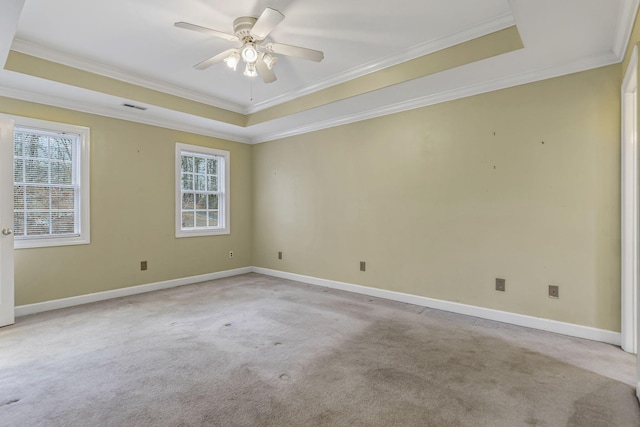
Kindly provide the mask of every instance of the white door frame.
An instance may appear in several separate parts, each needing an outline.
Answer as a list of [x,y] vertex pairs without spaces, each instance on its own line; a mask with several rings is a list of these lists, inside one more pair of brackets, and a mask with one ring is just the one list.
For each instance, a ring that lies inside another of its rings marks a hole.
[[8,119],[0,119],[0,327],[15,323],[14,302],[14,237],[12,233],[13,223],[13,190],[14,136],[13,121]]
[[637,126],[638,116],[637,112],[638,66],[638,50],[635,46],[621,89],[621,216],[621,332],[621,345],[624,350],[631,353],[637,353],[638,331],[637,319],[638,295],[638,240],[638,223],[639,219],[638,200],[638,165]]

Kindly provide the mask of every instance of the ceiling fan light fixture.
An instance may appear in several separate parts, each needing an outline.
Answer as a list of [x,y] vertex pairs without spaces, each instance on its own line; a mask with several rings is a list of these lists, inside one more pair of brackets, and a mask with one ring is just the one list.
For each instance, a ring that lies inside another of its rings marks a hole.
[[278,59],[276,56],[271,55],[268,53],[264,53],[262,58],[263,62],[267,65],[268,69],[273,69],[273,68],[276,63]]
[[283,14],[274,8],[266,7],[259,18],[248,16],[237,17],[233,22],[233,35],[224,32],[186,22],[175,22],[175,27],[198,32],[230,41],[240,43],[241,47],[233,47],[208,58],[193,66],[196,70],[204,70],[215,64],[224,61],[229,68],[235,71],[241,62],[245,65],[244,75],[250,77],[258,76],[266,83],[274,83],[277,79],[273,69],[278,60],[280,55],[291,56],[317,62],[323,61],[324,56],[323,52],[302,47],[265,41],[271,33],[284,18]]
[[225,64],[231,69],[235,71],[240,60],[240,56],[238,52],[234,50],[228,57],[224,59]]
[[247,63],[243,75],[249,77],[255,77],[257,76],[257,72],[255,67],[255,63]]
[[253,43],[246,43],[241,52],[242,58],[247,64],[255,64],[258,58],[258,53]]

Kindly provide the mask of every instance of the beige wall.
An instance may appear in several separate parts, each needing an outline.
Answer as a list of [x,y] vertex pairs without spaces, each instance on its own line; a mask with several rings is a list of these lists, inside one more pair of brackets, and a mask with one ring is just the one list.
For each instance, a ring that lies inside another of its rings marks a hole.
[[[92,241],[90,245],[16,250],[16,305],[20,305],[253,265],[612,330],[620,329],[619,252],[619,93],[623,67],[617,65],[254,146],[252,146],[0,97],[0,112],[91,127],[91,219]],[[173,155],[175,141],[230,150],[232,179],[232,235],[226,236],[174,239]],[[560,285],[561,298],[555,301],[545,296],[548,284]],[[507,278],[507,292],[499,293],[493,290],[495,276]],[[148,260],[149,271],[140,272],[139,261]],[[360,260],[367,262],[367,272],[357,271]],[[277,260],[277,251],[284,251],[284,260]],[[235,259],[226,257],[229,250],[235,250]]]
[[[15,281],[16,305],[20,305],[231,269],[251,265],[251,146],[207,137],[4,98],[0,98],[0,112],[91,127],[91,245],[15,250]],[[231,235],[175,239],[174,226],[174,164],[175,142],[180,142],[223,149],[231,151]],[[148,271],[140,271],[141,260],[148,260]],[[234,250],[234,259],[228,259],[228,250]]]
[[[621,80],[621,65],[616,65],[267,143],[253,147],[253,265],[562,321],[616,331],[620,329],[619,95]],[[507,291],[501,294],[493,289],[495,277],[507,278]],[[547,285],[560,285],[560,300],[547,298]],[[367,272],[359,272],[359,261],[367,261]],[[284,251],[284,260],[277,260],[277,251]]]

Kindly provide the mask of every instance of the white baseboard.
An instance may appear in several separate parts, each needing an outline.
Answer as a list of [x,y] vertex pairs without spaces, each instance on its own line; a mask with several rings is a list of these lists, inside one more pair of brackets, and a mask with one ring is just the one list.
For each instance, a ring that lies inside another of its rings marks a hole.
[[258,273],[275,277],[351,292],[442,310],[470,316],[512,324],[555,333],[607,343],[620,346],[621,340],[621,334],[617,332],[599,329],[591,327],[497,310],[402,293],[341,282],[258,267],[253,267],[252,271]]
[[275,277],[391,300],[506,323],[607,343],[619,346],[621,342],[621,333],[579,325],[475,306],[424,297],[392,291],[291,273],[258,267],[244,267],[241,268],[141,285],[55,300],[15,307],[15,313],[16,317],[111,299],[218,279],[253,272]]
[[122,297],[160,290],[233,276],[252,272],[252,266],[235,269],[176,279],[153,283],[123,288],[89,294],[54,300],[14,307],[16,317],[53,310]]

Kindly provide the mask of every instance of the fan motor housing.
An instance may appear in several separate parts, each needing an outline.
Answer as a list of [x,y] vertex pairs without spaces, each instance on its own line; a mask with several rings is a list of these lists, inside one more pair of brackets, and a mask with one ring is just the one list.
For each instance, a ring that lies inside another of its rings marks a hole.
[[240,17],[234,20],[233,26],[234,30],[234,34],[242,41],[246,42],[255,40],[253,36],[251,35],[251,31],[257,20],[255,17],[250,17],[246,16],[244,17]]

